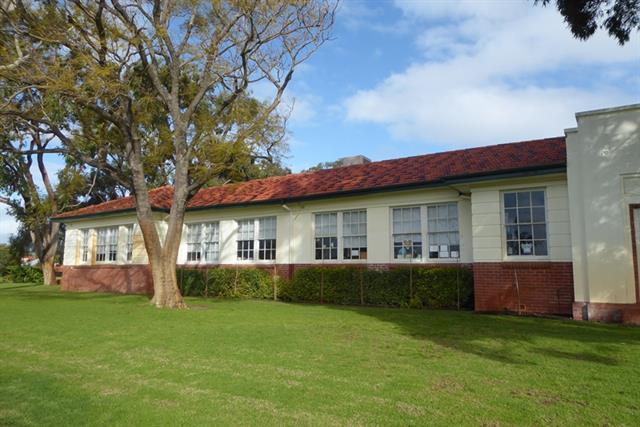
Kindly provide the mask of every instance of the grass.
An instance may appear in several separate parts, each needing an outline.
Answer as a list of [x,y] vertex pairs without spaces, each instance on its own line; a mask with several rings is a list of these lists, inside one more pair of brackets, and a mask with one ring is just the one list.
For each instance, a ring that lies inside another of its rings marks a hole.
[[640,328],[578,323],[572,321],[481,315],[465,312],[429,311],[286,304],[269,301],[209,301],[190,299],[191,311],[154,310],[145,297],[84,293],[62,293],[55,287],[0,284],[0,424],[5,425],[410,425],[575,425],[635,425],[640,418]]

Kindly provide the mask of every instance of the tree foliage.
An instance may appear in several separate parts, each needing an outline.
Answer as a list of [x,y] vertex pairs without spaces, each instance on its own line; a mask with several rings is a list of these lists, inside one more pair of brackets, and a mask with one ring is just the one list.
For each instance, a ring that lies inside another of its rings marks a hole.
[[606,29],[610,36],[614,38],[622,45],[629,41],[632,33],[640,28],[640,0],[535,0],[535,4],[546,6],[554,1],[558,10],[564,18],[574,36],[579,39],[585,40],[591,37],[599,27]]
[[[247,0],[225,1],[185,0],[54,0],[38,2],[3,0],[0,4],[3,31],[0,53],[4,66],[0,70],[0,77],[18,89],[1,114],[12,116],[55,134],[68,154],[81,163],[96,168],[135,195],[137,217],[144,239],[154,282],[154,304],[161,307],[184,307],[176,283],[175,268],[187,201],[204,185],[233,179],[240,175],[257,173],[251,168],[274,155],[274,150],[264,140],[278,140],[278,106],[297,66],[311,56],[327,39],[336,6],[331,0]],[[149,194],[158,177],[172,184],[173,192],[166,233],[158,234]],[[38,105],[56,112],[55,119],[12,106],[12,100],[32,91]],[[249,96],[255,84],[265,84],[273,89],[270,99],[259,102]]]

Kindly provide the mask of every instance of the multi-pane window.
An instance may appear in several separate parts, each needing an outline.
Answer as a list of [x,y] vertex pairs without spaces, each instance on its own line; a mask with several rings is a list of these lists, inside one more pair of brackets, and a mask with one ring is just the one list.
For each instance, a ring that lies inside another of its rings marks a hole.
[[394,258],[399,259],[413,259],[422,257],[422,236],[420,214],[420,207],[409,207],[405,208],[394,208],[392,213],[393,223],[393,242]]
[[254,260],[255,218],[247,220],[242,220],[238,221],[237,246],[237,256],[238,260]]
[[219,230],[219,222],[212,222],[203,224],[203,234],[204,256],[204,260],[207,262],[216,262],[219,260],[220,250],[220,246],[219,239],[220,241]]
[[130,224],[126,226],[127,233],[126,248],[126,260],[128,261],[132,261],[133,257],[133,246],[134,228],[133,224]]
[[458,258],[460,249],[459,240],[459,233],[458,212],[457,203],[447,203],[445,204],[431,205],[427,207],[429,258]]
[[333,212],[334,213],[320,213],[315,215],[315,260],[335,260],[338,258],[337,213]]
[[343,259],[367,259],[367,219],[366,210],[359,210],[357,211],[342,212],[343,246]]
[[117,261],[118,235],[118,227],[105,227],[97,229],[96,262]]
[[265,217],[258,220],[258,234],[259,238],[258,259],[263,260],[276,260],[276,226],[277,222],[276,217]]
[[197,262],[201,261],[210,262],[216,262],[219,258],[219,226],[218,222],[213,222],[209,223],[187,224],[187,262]]
[[89,253],[89,229],[84,229],[80,231],[82,232],[81,239],[81,258],[82,262],[86,262],[88,261]]
[[543,190],[504,192],[504,209],[506,244],[507,256],[544,256],[548,255],[546,221],[545,194]]
[[202,231],[202,224],[187,224],[187,262],[196,262],[201,261],[202,257],[202,245],[201,241]]

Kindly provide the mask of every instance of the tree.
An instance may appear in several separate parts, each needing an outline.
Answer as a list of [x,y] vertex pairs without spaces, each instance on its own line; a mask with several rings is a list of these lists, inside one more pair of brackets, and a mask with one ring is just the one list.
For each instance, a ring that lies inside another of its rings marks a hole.
[[[640,0],[555,0],[556,6],[575,37],[582,40],[590,38],[600,26],[606,29],[611,37],[615,37],[622,46],[629,41],[631,33],[635,30],[640,30]],[[534,0],[535,4],[546,6],[553,0]]]
[[304,172],[311,172],[323,170],[328,169],[332,169],[340,167],[344,166],[343,165],[343,159],[338,159],[338,160],[326,162],[321,162],[303,171]]
[[[26,120],[55,133],[69,155],[105,173],[131,192],[135,199],[137,219],[144,238],[154,285],[153,303],[159,307],[185,307],[176,282],[175,269],[187,200],[220,172],[220,147],[249,146],[270,116],[275,112],[297,66],[308,58],[326,41],[333,22],[336,5],[329,0],[219,1],[191,0],[54,0],[35,3],[18,0],[3,0],[0,4],[5,35],[0,55],[6,57],[0,77],[25,90],[35,88],[40,94],[42,104],[61,102],[70,116],[63,127],[46,119],[11,110],[3,113]],[[149,172],[159,167],[171,182],[173,194],[164,234],[159,233],[149,198]],[[255,84],[268,84],[274,91],[268,102],[257,104],[251,121],[239,127],[233,118],[242,113],[246,95]]]
[[[84,176],[71,166],[64,167],[60,174],[57,186],[53,184],[45,163],[45,155],[50,152],[49,146],[54,136],[43,134],[37,129],[24,122],[9,122],[1,120],[0,125],[0,202],[8,205],[10,213],[22,224],[19,242],[25,245],[30,242],[41,266],[45,285],[56,285],[54,265],[59,245],[60,224],[49,221],[50,216],[81,205],[78,200],[88,185]],[[33,175],[32,168],[36,169],[45,192],[41,191]]]

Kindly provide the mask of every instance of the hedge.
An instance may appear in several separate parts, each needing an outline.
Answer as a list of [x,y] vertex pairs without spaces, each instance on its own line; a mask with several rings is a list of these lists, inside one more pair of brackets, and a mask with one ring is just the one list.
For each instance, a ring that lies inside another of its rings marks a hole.
[[13,265],[6,268],[5,276],[13,283],[34,283],[43,284],[43,274],[41,269],[36,267],[28,266],[17,265]]
[[355,267],[314,267],[296,270],[292,280],[281,282],[279,289],[279,297],[284,300],[293,301],[356,305],[450,309],[461,308],[473,308],[473,276],[470,268],[460,267],[422,268],[418,267],[408,268],[402,267],[384,271],[371,270]]
[[177,275],[178,285],[182,294],[186,296],[246,298],[272,298],[274,293],[274,281],[272,273],[262,270],[244,268],[240,269],[224,268],[215,268],[213,269],[177,269]]

